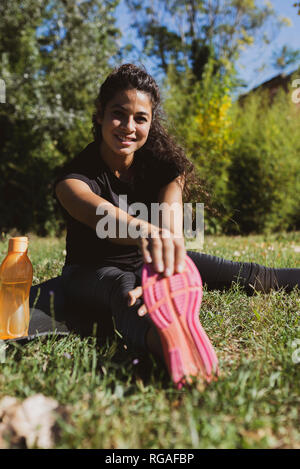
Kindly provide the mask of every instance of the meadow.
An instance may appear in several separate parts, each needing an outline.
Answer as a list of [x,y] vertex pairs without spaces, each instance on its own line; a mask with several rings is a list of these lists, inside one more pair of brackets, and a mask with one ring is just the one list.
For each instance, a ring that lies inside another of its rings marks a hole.
[[[204,290],[203,302],[199,312],[201,322],[216,349],[221,369],[219,380],[208,385],[198,382],[179,391],[174,388],[165,370],[150,357],[142,357],[128,352],[118,337],[98,345],[93,337],[81,338],[74,334],[61,338],[54,337],[37,339],[24,346],[13,344],[7,349],[5,363],[0,364],[0,398],[13,395],[21,401],[37,393],[52,397],[66,410],[66,416],[58,417],[59,434],[54,448],[143,448],[147,449],[214,448],[300,448],[299,410],[300,406],[300,294],[296,288],[290,295],[282,291],[247,296],[238,285],[234,285],[226,292]],[[299,267],[300,249],[300,232],[290,232],[267,235],[226,237],[206,236],[202,251],[228,259],[255,262],[274,267]],[[30,256],[34,269],[33,285],[60,274],[65,255],[65,242],[63,238],[41,238],[30,234]],[[7,247],[7,239],[3,238],[0,244],[0,259],[4,257]]]

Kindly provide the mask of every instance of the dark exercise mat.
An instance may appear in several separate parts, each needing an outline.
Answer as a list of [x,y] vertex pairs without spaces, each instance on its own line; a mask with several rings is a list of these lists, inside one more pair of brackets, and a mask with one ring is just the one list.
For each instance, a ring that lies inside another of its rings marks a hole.
[[25,344],[39,337],[48,336],[50,337],[57,336],[57,338],[64,337],[72,332],[76,333],[83,337],[92,336],[96,335],[97,339],[101,341],[106,337],[113,335],[113,325],[107,321],[104,322],[98,311],[87,310],[83,305],[67,302],[64,294],[63,283],[63,277],[59,276],[46,281],[40,284],[31,287],[29,300],[30,310],[30,315],[29,332],[28,336],[14,339],[6,339],[5,343],[16,342],[20,344]]

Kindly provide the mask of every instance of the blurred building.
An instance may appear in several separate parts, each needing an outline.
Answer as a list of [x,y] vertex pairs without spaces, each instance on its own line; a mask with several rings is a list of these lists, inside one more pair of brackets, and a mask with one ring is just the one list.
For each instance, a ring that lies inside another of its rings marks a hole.
[[282,73],[259,85],[254,88],[247,93],[240,96],[239,98],[239,102],[242,106],[244,99],[253,93],[258,92],[265,90],[269,90],[270,103],[272,103],[274,98],[280,89],[284,89],[285,92],[291,96],[294,101],[296,106],[300,108],[300,68],[288,74]]

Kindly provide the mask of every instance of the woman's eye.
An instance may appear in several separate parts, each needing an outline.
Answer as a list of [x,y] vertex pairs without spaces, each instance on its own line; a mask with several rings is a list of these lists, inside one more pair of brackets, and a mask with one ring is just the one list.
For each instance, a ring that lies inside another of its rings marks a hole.
[[[137,116],[136,118],[135,116],[135,120],[140,123],[147,122],[147,119],[146,118],[141,116]],[[118,118],[122,118],[124,114],[122,111],[115,111],[114,110],[113,115]]]
[[117,116],[121,116],[122,114],[122,112],[120,111],[114,111],[114,115]]

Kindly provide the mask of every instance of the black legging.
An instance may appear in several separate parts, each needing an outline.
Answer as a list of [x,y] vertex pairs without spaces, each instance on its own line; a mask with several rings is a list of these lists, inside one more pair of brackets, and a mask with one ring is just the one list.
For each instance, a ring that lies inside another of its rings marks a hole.
[[[96,335],[100,340],[117,330],[129,347],[138,350],[145,350],[145,336],[151,323],[148,315],[141,318],[136,314],[143,300],[139,298],[134,306],[128,307],[128,291],[141,284],[141,267],[134,272],[125,271],[115,267],[101,267],[97,269],[75,265],[76,266],[65,266],[61,276],[32,287],[30,294],[31,317],[29,331],[29,339],[37,335],[50,333],[65,334],[71,331],[77,332],[83,336]],[[280,269],[270,268],[254,263],[228,261],[218,257],[191,251],[186,252],[194,262],[201,275],[203,283],[207,286],[208,290],[221,289],[227,289],[235,282],[242,286],[247,295],[251,295],[256,291],[268,292],[272,289],[278,289],[282,288],[289,292],[296,286],[300,289],[300,269]]]

